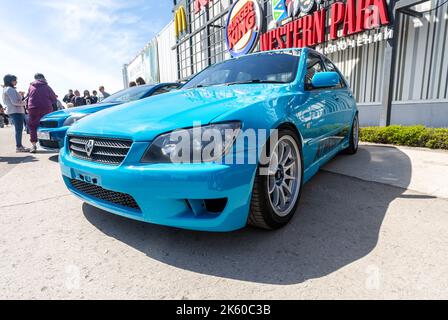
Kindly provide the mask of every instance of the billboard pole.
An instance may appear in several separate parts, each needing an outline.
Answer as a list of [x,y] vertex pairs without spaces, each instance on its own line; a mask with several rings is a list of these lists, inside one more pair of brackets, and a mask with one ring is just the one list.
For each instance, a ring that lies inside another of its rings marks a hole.
[[395,69],[397,53],[399,22],[400,15],[395,6],[397,2],[396,0],[390,0],[391,16],[391,26],[393,31],[393,35],[392,39],[387,40],[385,49],[384,54],[384,69],[383,84],[382,107],[380,119],[380,127],[389,126],[391,122],[391,116],[394,87]]

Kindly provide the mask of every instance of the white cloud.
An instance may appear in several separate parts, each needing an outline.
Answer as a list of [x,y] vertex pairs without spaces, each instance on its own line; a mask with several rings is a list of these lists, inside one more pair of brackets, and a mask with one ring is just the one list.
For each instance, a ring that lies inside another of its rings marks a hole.
[[17,11],[14,4],[6,5],[6,11],[0,13],[0,29],[9,31],[2,34],[2,44],[0,52],[0,74],[13,73],[19,77],[19,89],[25,89],[36,72],[44,73],[60,97],[70,88],[77,89],[97,89],[99,85],[105,85],[108,90],[112,92],[122,88],[122,65],[130,60],[171,18],[171,4],[169,3],[160,8],[160,2],[147,0],[124,1],[112,0],[69,0],[59,1],[44,0],[42,1],[29,1],[29,16],[26,12],[14,18],[7,12]]

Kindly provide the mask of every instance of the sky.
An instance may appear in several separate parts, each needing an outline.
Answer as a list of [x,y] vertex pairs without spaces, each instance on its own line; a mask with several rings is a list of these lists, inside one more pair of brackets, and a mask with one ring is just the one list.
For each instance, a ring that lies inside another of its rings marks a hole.
[[27,91],[29,84],[33,81],[35,73],[43,73],[50,85],[61,98],[69,89],[88,90],[97,90],[100,85],[104,85],[110,94],[123,88],[122,71],[123,65],[131,61],[137,54],[172,18],[172,0],[0,0],[0,75],[2,84],[4,74],[15,74],[18,78],[18,90]]

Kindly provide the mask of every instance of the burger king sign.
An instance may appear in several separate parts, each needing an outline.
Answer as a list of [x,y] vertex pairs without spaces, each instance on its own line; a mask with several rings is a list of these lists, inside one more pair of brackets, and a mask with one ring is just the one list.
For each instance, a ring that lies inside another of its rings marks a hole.
[[256,47],[262,26],[262,13],[261,8],[257,0],[239,0],[234,3],[229,12],[226,31],[226,41],[228,50],[233,57],[237,57],[251,52]]

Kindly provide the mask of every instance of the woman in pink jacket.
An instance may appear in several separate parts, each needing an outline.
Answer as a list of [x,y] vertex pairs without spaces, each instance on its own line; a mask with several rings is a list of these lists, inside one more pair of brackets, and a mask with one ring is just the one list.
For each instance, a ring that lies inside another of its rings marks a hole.
[[57,101],[57,97],[53,90],[48,84],[43,74],[38,73],[34,76],[36,81],[32,83],[29,89],[28,96],[28,102],[29,122],[28,124],[30,132],[32,147],[30,152],[35,153],[37,149],[36,145],[38,141],[37,133],[37,129],[39,125],[41,118],[47,114],[53,112],[53,108],[52,105]]

